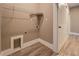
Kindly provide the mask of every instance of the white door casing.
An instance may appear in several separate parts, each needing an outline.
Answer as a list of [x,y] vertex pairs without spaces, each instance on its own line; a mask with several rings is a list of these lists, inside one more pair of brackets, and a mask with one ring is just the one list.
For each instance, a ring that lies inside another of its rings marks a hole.
[[60,50],[68,38],[68,33],[70,29],[69,28],[69,22],[70,24],[69,19],[69,9],[67,5],[68,4],[63,4],[65,5],[59,5],[58,12],[58,48],[59,52]]
[[0,11],[0,53],[1,51],[1,9]]
[[57,31],[58,33],[57,28],[57,18],[58,20],[57,16],[58,12],[57,14],[57,4],[54,3],[53,6],[53,50],[56,52],[58,52],[58,34]]

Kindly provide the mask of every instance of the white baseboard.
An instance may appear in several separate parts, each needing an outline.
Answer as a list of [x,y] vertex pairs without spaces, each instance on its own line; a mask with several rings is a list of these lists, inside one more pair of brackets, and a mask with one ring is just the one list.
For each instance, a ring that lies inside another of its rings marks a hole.
[[51,49],[53,49],[53,44],[51,44],[48,42],[40,38],[38,39],[40,43],[44,44],[46,46]]
[[2,51],[0,54],[0,56],[5,56],[11,54],[12,50],[10,49],[9,49]]
[[0,54],[0,56],[6,56],[11,54],[19,50],[23,49],[23,48],[11,49],[11,48],[4,51],[3,50]]
[[11,49],[11,48],[1,52],[0,55],[3,56],[9,55],[17,51],[27,47],[32,45],[40,41],[37,40],[39,39],[34,39],[34,40],[24,43],[23,44],[21,48],[13,49]]
[[34,39],[34,40],[24,43],[22,48],[24,48],[32,45],[40,41],[37,40],[39,39]]
[[40,38],[36,38],[38,39],[35,39],[31,41],[24,43],[22,47],[20,48],[15,49],[11,49],[11,48],[1,52],[0,55],[2,56],[6,56],[11,54],[17,51],[30,46],[34,44],[39,42],[43,44],[49,48],[53,50],[53,45],[46,41]]
[[77,35],[78,37],[79,33],[71,32],[70,31],[69,35]]

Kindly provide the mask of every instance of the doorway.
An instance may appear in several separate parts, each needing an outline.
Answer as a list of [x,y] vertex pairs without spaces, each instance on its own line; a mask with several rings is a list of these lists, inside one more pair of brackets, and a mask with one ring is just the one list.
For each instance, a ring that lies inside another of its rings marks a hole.
[[69,35],[70,29],[70,20],[69,9],[67,4],[58,4],[58,20],[57,18],[58,22],[57,24],[58,26],[57,31],[58,29],[58,51],[60,51],[60,50],[63,46],[67,40]]
[[54,39],[53,43],[53,47],[54,51],[59,52],[60,50],[63,46],[67,40],[69,35],[70,29],[70,19],[69,8],[67,4],[53,4],[53,39]]

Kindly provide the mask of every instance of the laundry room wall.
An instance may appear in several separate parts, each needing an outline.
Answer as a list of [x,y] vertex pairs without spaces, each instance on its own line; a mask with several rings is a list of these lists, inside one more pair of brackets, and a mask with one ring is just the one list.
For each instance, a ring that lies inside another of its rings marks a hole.
[[40,13],[41,11],[44,15],[43,23],[42,24],[40,28],[40,32],[39,35],[40,33],[40,38],[50,43],[53,43],[53,4],[51,2],[50,4],[48,3],[46,4],[40,4]]
[[25,43],[34,39],[38,38],[38,31],[35,30],[35,27],[33,22],[35,21],[30,19],[30,15],[37,12],[38,4],[33,4],[35,3],[31,4],[33,3],[29,4],[31,3],[27,4],[29,3],[25,4],[24,3],[22,4],[3,4],[1,5],[2,11],[2,15],[1,13],[2,17],[2,18],[1,22],[2,20],[1,29],[2,30],[1,33],[2,39],[1,37],[2,41],[1,39],[2,44],[1,42],[2,48],[2,50],[5,50],[10,48],[11,46],[11,37],[19,35],[24,35],[23,39],[24,37],[23,42]]

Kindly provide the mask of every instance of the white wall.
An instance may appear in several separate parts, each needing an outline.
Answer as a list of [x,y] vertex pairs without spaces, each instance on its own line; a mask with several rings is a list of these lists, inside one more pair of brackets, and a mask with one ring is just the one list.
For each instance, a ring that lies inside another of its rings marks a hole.
[[[33,4],[31,3],[32,4],[28,3],[30,4],[27,3],[23,4],[25,3],[21,4],[22,3],[18,4],[4,4],[0,5],[2,8],[1,12],[2,10],[2,14],[1,15],[3,16],[1,22],[2,20],[1,28],[2,32],[1,30],[1,40],[2,38],[1,42],[2,42],[1,46],[2,48],[0,49],[4,50],[10,48],[11,44],[10,42],[11,42],[10,38],[13,36],[19,35],[23,34],[24,35],[23,39],[24,37],[23,42],[24,43],[30,41],[34,39],[38,38],[38,33],[39,32],[35,31],[34,21],[36,20],[31,20],[30,18],[30,14],[38,12],[37,11],[38,4],[34,3]],[[9,17],[13,17],[13,19],[11,18]],[[27,32],[27,34],[24,33]]]
[[42,4],[41,2],[40,7],[40,13],[41,11],[44,15],[43,23],[42,23],[40,27],[40,32],[39,30],[40,34],[40,38],[41,38],[46,41],[50,43],[53,43],[53,16],[52,18],[53,14],[53,4],[52,3],[48,3]]
[[75,7],[70,9],[71,20],[69,21],[71,21],[71,25],[70,30],[72,32],[79,33],[79,7]]

